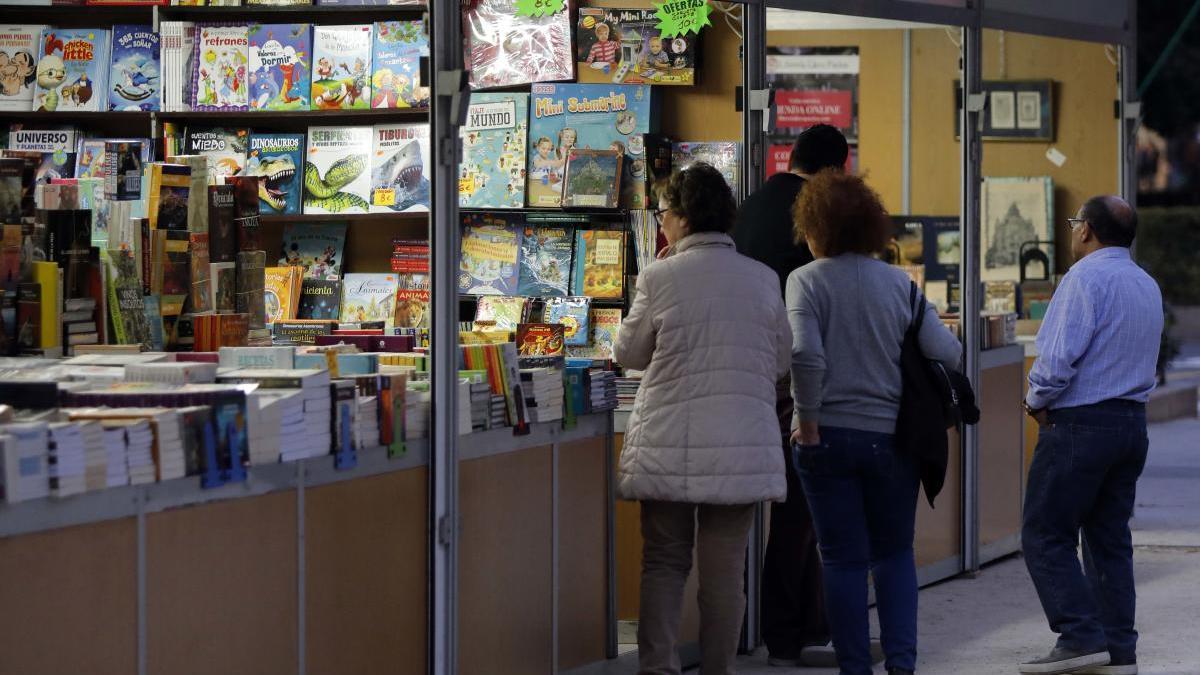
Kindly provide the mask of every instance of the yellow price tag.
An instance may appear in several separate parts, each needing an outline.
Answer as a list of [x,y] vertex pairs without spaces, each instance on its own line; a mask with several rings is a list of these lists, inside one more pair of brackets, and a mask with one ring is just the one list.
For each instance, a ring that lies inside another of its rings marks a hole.
[[374,205],[379,206],[394,206],[396,202],[396,195],[394,189],[376,189],[374,192]]

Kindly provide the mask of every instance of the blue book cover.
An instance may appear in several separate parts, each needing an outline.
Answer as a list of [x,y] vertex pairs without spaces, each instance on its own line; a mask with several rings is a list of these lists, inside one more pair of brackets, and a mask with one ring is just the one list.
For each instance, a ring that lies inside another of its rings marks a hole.
[[337,280],[341,278],[343,267],[343,254],[347,229],[347,223],[290,223],[284,226],[280,256],[276,264],[304,267],[304,280]]
[[36,72],[36,88],[33,104],[34,111],[106,111],[108,104],[106,93],[109,67],[110,31],[106,29],[46,27],[42,32],[40,58]]
[[149,328],[148,343],[152,351],[162,351],[164,347],[164,329],[160,298],[158,295],[145,295],[144,300],[144,314]]
[[430,161],[430,129],[427,123],[389,124],[376,125],[373,129],[373,152],[371,160],[371,189],[370,212],[392,212],[428,211],[430,207],[431,166]]
[[373,71],[371,108],[394,108],[427,107],[429,103],[429,85],[422,86],[419,77],[419,62],[421,57],[429,55],[428,38],[425,32],[423,20],[408,21],[389,21],[379,22],[374,25],[372,60]]
[[646,85],[550,84],[533,84],[531,93],[528,141],[528,207],[561,207],[566,161],[571,149],[620,150],[625,156],[624,165],[635,177],[639,169],[645,175],[645,152],[643,135],[655,131],[657,110],[652,104],[652,89]]
[[249,28],[249,98],[250,108],[254,110],[304,110],[309,108],[310,100],[312,50],[311,25],[307,23],[289,24],[251,24]]
[[477,295],[516,295],[518,282],[518,259],[522,232],[504,219],[484,214],[471,214],[464,216],[465,223],[461,242],[459,278],[458,288],[461,293]]
[[590,335],[589,311],[592,298],[584,297],[557,297],[546,302],[544,322],[564,325],[564,343],[568,346],[583,346],[588,344]]
[[524,93],[471,93],[466,125],[459,129],[463,147],[459,181],[459,205],[463,208],[521,208],[525,206],[525,182],[529,95]]
[[569,292],[574,236],[572,230],[546,227],[525,227],[521,243],[518,294],[523,296],[544,297],[566,296]]
[[249,135],[247,157],[242,175],[259,177],[258,190],[260,201],[260,213],[265,215],[292,214],[301,214],[301,170],[305,145],[305,134],[262,134],[254,133]]
[[115,25],[112,30],[111,58],[108,93],[108,111],[156,111],[160,109],[161,93],[161,82],[159,36],[149,25]]

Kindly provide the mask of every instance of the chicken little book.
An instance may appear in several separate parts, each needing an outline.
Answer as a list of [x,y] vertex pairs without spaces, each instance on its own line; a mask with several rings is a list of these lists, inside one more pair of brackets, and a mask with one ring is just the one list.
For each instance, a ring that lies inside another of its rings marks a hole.
[[33,103],[34,111],[100,111],[107,109],[107,85],[109,65],[110,30],[94,28],[67,28],[47,27],[42,32],[36,76],[36,90]]

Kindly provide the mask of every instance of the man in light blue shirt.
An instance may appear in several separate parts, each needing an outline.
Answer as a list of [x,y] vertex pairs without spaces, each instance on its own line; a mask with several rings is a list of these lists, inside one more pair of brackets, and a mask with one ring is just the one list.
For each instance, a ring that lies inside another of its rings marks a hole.
[[[1132,261],[1129,249],[1136,235],[1137,215],[1122,199],[1109,196],[1090,199],[1070,221],[1071,252],[1077,260],[1057,288],[1037,339],[1039,355],[1031,371],[1025,409],[1040,425],[1039,438],[1027,484],[1022,540],[1027,566],[1052,630],[1060,636],[1049,656],[1020,665],[1021,673],[1112,675],[1136,675],[1135,595],[1130,528],[1137,481],[1144,466],[1148,447],[1145,404],[1156,383],[1156,365],[1163,326],[1162,299],[1157,283]],[[1076,549],[1082,534],[1084,567],[1081,571]]]

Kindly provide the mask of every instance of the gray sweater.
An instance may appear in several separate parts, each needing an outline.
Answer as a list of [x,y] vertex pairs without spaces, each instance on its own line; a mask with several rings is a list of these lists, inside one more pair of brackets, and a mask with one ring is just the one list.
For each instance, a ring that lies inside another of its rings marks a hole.
[[[818,421],[822,425],[894,434],[902,389],[899,362],[903,337],[913,318],[909,303],[910,281],[905,272],[878,260],[848,253],[835,258],[819,259],[790,273],[786,289],[786,302],[793,338],[791,375],[795,407],[793,429],[802,421]],[[935,308],[929,305],[918,339],[924,355],[957,370],[961,360],[961,344],[938,318]]]

